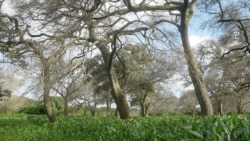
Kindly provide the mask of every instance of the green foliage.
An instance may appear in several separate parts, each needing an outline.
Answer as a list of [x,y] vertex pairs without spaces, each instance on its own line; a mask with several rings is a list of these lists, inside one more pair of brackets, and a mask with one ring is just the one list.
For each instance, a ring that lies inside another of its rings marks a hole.
[[27,106],[29,107],[20,108],[18,111],[18,113],[30,114],[41,115],[46,114],[45,110],[43,105],[39,104],[41,105]]
[[162,140],[173,141],[192,141],[237,141],[235,140],[245,141],[250,140],[250,119],[249,115],[241,116],[233,115],[231,116],[225,116],[221,117],[217,116],[212,117],[186,116],[174,116],[170,117],[166,116],[142,118],[140,117],[132,119],[123,120],[113,117],[95,117],[95,118],[79,116],[63,117],[58,116],[58,122],[54,124],[50,124],[45,116],[29,116],[17,118],[16,116],[6,117],[0,117],[0,140],[2,141],[33,140],[47,140],[74,141],[78,140],[91,141],[118,141],[116,140],[125,141],[158,141]]
[[51,97],[51,101],[53,110],[55,112],[62,112],[64,107],[64,102],[62,98],[63,97]]
[[0,101],[4,100],[5,97],[8,97],[8,99],[11,95],[11,91],[7,89],[3,89],[0,85]]

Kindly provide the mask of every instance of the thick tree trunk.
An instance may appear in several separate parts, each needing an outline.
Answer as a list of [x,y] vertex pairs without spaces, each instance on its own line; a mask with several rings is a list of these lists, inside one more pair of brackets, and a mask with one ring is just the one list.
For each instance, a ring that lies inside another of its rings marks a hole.
[[142,103],[140,104],[141,108],[141,116],[146,117],[148,116],[149,110],[149,105],[151,105],[146,103]]
[[240,96],[238,97],[237,98],[237,114],[243,114],[243,110],[242,97]]
[[145,117],[146,116],[145,113],[145,107],[143,103],[140,103],[141,109],[141,116]]
[[181,12],[181,23],[179,27],[179,31],[181,35],[181,38],[184,51],[185,58],[187,62],[188,68],[188,69],[192,82],[193,83],[196,95],[201,108],[201,114],[204,116],[209,116],[213,115],[213,110],[211,101],[208,95],[207,94],[204,79],[199,68],[193,52],[190,46],[188,32],[188,27],[189,21],[192,15],[189,11],[194,9],[190,9],[188,0],[185,0],[184,5],[184,7]]
[[64,116],[68,116],[68,102],[66,98],[64,101]]
[[48,118],[51,123],[57,122],[56,121],[56,117],[53,112],[52,109],[50,97],[50,86],[51,88],[50,76],[49,71],[50,73],[49,67],[45,65],[44,68],[44,86],[43,90],[44,90],[43,94],[43,98],[45,110]]
[[150,104],[146,102],[147,95],[147,91],[146,93],[141,93],[141,98],[140,96],[141,100],[140,104],[141,108],[141,115],[144,117],[148,116],[149,106]]
[[122,94],[122,91],[117,78],[115,73],[113,69],[111,69],[109,74],[109,78],[111,85],[111,93],[113,97],[115,102],[121,119],[125,119],[130,117],[130,111],[127,100],[125,95]]
[[94,106],[92,107],[90,107],[91,116],[93,116],[93,118],[96,114],[96,107]]
[[118,108],[116,108],[114,116],[118,117],[119,115]]
[[111,55],[107,48],[104,46],[100,45],[98,46],[102,54],[105,63],[106,69],[107,67],[108,76],[111,87],[111,94],[116,104],[117,108],[118,111],[121,119],[125,119],[130,117],[130,109],[125,95],[122,94],[122,91],[116,75],[116,73],[112,65],[112,63],[110,59],[110,55]]
[[109,44],[115,40],[108,40],[110,39],[102,40],[103,41],[98,40],[96,34],[95,29],[96,31],[96,24],[97,26],[99,22],[93,22],[88,25],[89,37],[89,41],[93,43],[97,42],[96,45],[99,49],[102,55],[105,65],[109,80],[111,87],[111,94],[115,102],[121,119],[125,119],[130,117],[130,112],[128,103],[126,99],[125,95],[122,94],[122,91],[116,75],[116,73],[113,67],[112,58],[113,57],[110,51],[109,52],[108,44]]

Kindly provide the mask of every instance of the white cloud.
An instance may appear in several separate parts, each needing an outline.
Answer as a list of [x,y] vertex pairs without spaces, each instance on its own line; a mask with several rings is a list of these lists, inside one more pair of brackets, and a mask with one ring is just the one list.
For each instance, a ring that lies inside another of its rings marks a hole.
[[199,43],[203,42],[203,41],[211,39],[211,37],[205,36],[201,37],[203,36],[192,35],[188,37],[190,38],[189,39],[191,47],[195,49],[196,48],[198,47]]

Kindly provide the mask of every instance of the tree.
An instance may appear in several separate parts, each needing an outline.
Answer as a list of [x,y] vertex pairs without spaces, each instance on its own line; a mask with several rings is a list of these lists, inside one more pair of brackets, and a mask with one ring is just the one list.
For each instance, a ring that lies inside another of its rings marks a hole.
[[57,74],[56,76],[56,80],[55,84],[53,84],[52,88],[55,92],[55,93],[60,95],[62,98],[64,102],[64,115],[67,116],[68,114],[68,106],[69,102],[76,99],[80,97],[81,95],[82,88],[85,83],[85,77],[86,77],[83,72],[83,66],[82,62],[78,60],[73,62],[69,60],[67,64],[65,61],[61,60],[61,62],[56,65],[58,66],[54,66],[54,70]]
[[198,53],[200,57],[200,64],[204,74],[205,74],[205,79],[207,86],[208,91],[210,95],[215,101],[215,102],[218,107],[218,111],[221,115],[224,109],[229,107],[222,108],[223,105],[228,105],[227,101],[230,101],[230,107],[234,106],[234,101],[237,101],[235,106],[237,110],[237,113],[242,113],[242,107],[249,101],[244,101],[248,93],[248,89],[247,85],[249,80],[249,59],[248,55],[242,58],[240,51],[234,51],[227,55],[222,58],[220,57],[224,54],[223,50],[229,50],[229,48],[234,48],[238,46],[234,39],[229,40],[229,36],[225,36],[218,41],[207,41],[202,43],[199,48]]
[[164,20],[158,21],[158,23],[165,22],[172,24],[174,26],[178,29],[180,34],[185,56],[187,62],[188,68],[189,73],[194,86],[195,92],[198,100],[201,107],[201,114],[205,116],[206,115],[208,116],[213,115],[213,110],[210,98],[208,96],[206,90],[204,79],[198,67],[197,62],[191,49],[190,42],[189,44],[188,30],[188,26],[191,18],[194,13],[194,9],[196,4],[196,0],[192,0],[190,3],[189,0],[185,0],[182,2],[173,1],[167,2],[162,6],[160,5],[145,5],[144,1],[143,1],[139,4],[135,6],[132,5],[130,0],[126,0],[128,1],[124,2],[127,7],[130,11],[136,12],[141,11],[151,11],[155,10],[164,11],[168,11],[170,15],[171,15],[175,18],[168,20]]
[[226,34],[222,35],[222,36],[226,35],[226,36],[231,38],[237,40],[237,45],[232,48],[227,48],[229,49],[225,51],[221,57],[222,58],[227,55],[234,51],[241,51],[241,55],[242,57],[246,55],[248,53],[250,53],[250,47],[249,36],[250,28],[249,19],[250,21],[249,14],[249,5],[250,5],[249,1],[242,0],[236,1],[230,1],[230,2],[223,0],[218,1],[214,1],[210,0],[206,1],[202,0],[200,4],[200,9],[204,9],[202,11],[207,13],[211,18],[209,20],[206,25],[211,28],[221,29],[223,30],[218,30],[216,31],[221,31]]
[[158,83],[164,82],[172,76],[175,69],[174,62],[170,59],[165,59],[167,53],[159,52],[153,52],[153,50],[148,48],[147,46],[142,44],[137,44],[139,45],[134,45],[126,46],[119,50],[117,54],[118,58],[117,61],[119,61],[115,64],[117,75],[118,73],[120,83],[122,87],[123,92],[127,94],[132,98],[131,102],[132,106],[140,105],[141,111],[142,116],[147,116],[149,112],[150,107],[152,104],[151,100],[155,94],[154,86]]
[[[30,28],[40,27],[39,33],[47,38],[47,37],[56,39],[61,38],[75,40],[71,43],[94,49],[96,46],[100,51],[102,55],[109,80],[111,88],[111,94],[117,106],[121,118],[129,118],[129,107],[125,95],[123,95],[115,70],[113,60],[116,56],[116,52],[125,45],[134,42],[142,42],[143,37],[151,47],[164,46],[171,46],[175,43],[171,39],[175,34],[171,30],[166,32],[166,23],[170,24],[170,27],[175,27],[179,30],[189,70],[190,76],[194,85],[197,97],[201,106],[202,115],[212,115],[213,113],[210,100],[206,93],[203,77],[198,67],[194,56],[191,50],[188,37],[188,25],[194,11],[196,0],[189,1],[185,0],[182,2],[177,1],[149,3],[145,1],[141,1],[140,3],[133,3],[129,0],[121,2],[119,1],[109,1],[107,5],[104,3],[100,4],[100,1],[70,1],[38,1],[24,2],[19,5],[19,15],[25,22],[27,24],[32,21],[38,24],[36,25],[29,25]],[[138,13],[143,13],[146,15],[146,19]],[[127,16],[134,15],[134,17],[130,20]],[[153,14],[147,14],[147,11],[151,13]],[[126,41],[133,41],[129,43]],[[165,14],[159,14],[163,12]]]
[[[91,102],[89,99],[90,102],[87,102],[90,108],[91,107],[95,107],[91,109],[95,109],[96,105],[99,104],[106,104],[106,111],[108,116],[110,113],[112,100],[112,96],[110,94],[111,87],[106,73],[108,72],[102,70],[105,70],[105,65],[103,61],[102,56],[99,54],[98,54],[92,58],[87,59],[85,63],[85,71],[88,77],[87,80],[88,85],[90,85],[92,89],[93,93],[93,98],[94,100],[92,102],[96,103],[93,105],[95,106],[91,106]],[[85,95],[85,100],[88,99]]]
[[151,105],[149,113],[154,115],[157,114],[164,114],[162,113],[169,114],[177,114],[179,112],[178,108],[179,102],[179,98],[176,97],[168,88],[164,87],[163,86],[165,85],[156,84],[155,87],[155,94],[154,94],[152,99],[151,100]]
[[50,92],[52,87],[55,82],[55,81],[53,78],[52,66],[57,63],[59,59],[63,57],[61,56],[64,55],[65,48],[64,47],[58,48],[60,49],[51,50],[51,53],[48,58],[46,54],[45,56],[45,50],[42,48],[45,48],[49,45],[43,44],[45,45],[41,44],[38,47],[34,42],[32,42],[30,48],[32,49],[31,52],[34,53],[35,57],[37,57],[38,60],[40,64],[40,70],[42,73],[42,77],[43,95],[43,99],[44,105],[46,112],[48,119],[49,117],[50,122],[56,122],[56,118],[52,108],[50,97]]
[[4,100],[6,97],[9,98],[11,97],[11,91],[7,89],[3,89],[1,85],[0,87],[0,101]]
[[197,100],[195,96],[195,92],[193,90],[189,90],[185,92],[181,95],[180,99],[180,103],[179,101],[180,105],[179,106],[181,111],[184,113],[186,113],[194,115],[197,110],[198,101]]
[[8,63],[21,66],[23,67],[26,65],[24,59],[23,55],[24,51],[23,48],[23,44],[22,39],[23,41],[24,30],[20,28],[20,25],[18,19],[14,16],[7,13],[3,13],[5,12],[2,10],[5,0],[1,0],[0,3],[0,28],[0,47],[1,59],[0,63]]

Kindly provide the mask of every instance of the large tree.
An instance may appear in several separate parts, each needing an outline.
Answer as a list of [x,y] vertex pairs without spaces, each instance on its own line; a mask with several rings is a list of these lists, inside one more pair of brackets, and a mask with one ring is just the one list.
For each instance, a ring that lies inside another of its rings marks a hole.
[[[72,44],[76,44],[83,47],[98,48],[102,55],[111,87],[111,93],[117,106],[121,118],[129,118],[129,107],[125,96],[122,92],[113,64],[113,60],[116,56],[117,50],[127,44],[132,44],[138,42],[146,43],[152,47],[161,48],[168,46],[168,47],[174,44],[173,38],[175,34],[172,29],[174,27],[179,31],[184,51],[185,56],[189,70],[190,76],[194,85],[196,95],[201,106],[202,115],[212,115],[213,113],[210,100],[207,95],[202,74],[201,74],[190,46],[188,35],[188,28],[189,22],[194,12],[196,0],[184,0],[183,2],[177,1],[160,1],[155,2],[142,0],[138,3],[127,0],[122,2],[120,1],[110,1],[106,3],[99,1],[76,1],[73,0],[69,1],[32,1],[19,3],[19,17],[22,17],[25,24],[34,23],[34,24],[28,26],[31,30],[41,34],[45,38],[62,39],[72,39]],[[170,27],[168,31],[167,24]]]
[[188,1],[190,0],[184,0],[183,2],[175,1],[168,1],[163,5],[165,6],[153,5],[155,6],[148,5],[144,5],[145,0],[141,4],[134,6],[132,6],[131,2],[128,0],[126,0],[126,4],[129,10],[134,12],[141,11],[145,11],[160,10],[167,11],[173,18],[169,20],[169,19],[162,20],[177,27],[178,30],[180,34],[181,38],[182,45],[184,50],[184,54],[187,62],[188,68],[189,73],[193,84],[194,86],[195,92],[201,108],[201,114],[204,115],[209,115],[207,116],[213,115],[213,110],[212,106],[211,101],[207,94],[204,80],[203,76],[199,68],[193,52],[190,45],[189,41],[188,26],[191,19],[195,11],[194,12],[196,5],[197,0]]
[[[129,94],[132,99],[131,104],[134,105],[140,105],[141,111],[142,116],[148,116],[149,109],[152,104],[151,99],[155,96],[155,91],[154,86],[158,83],[162,83],[166,81],[173,75],[175,70],[174,61],[170,59],[173,55],[167,55],[170,52],[157,51],[159,52],[154,51],[146,46],[138,44],[139,45],[133,45],[127,46],[123,48],[117,53],[118,58],[117,62],[119,63],[115,64],[117,73],[118,73],[120,83],[122,84],[122,89],[124,93]],[[170,58],[167,60],[167,56]]]
[[[197,52],[200,63],[200,68],[202,68],[207,86],[208,91],[217,106],[213,108],[217,109],[220,114],[222,114],[224,110],[227,112],[229,108],[234,107],[234,109],[237,109],[237,113],[243,113],[243,107],[249,102],[247,98],[249,91],[249,56],[244,54],[241,50],[233,51],[229,54],[225,55],[225,51],[227,51],[233,48],[237,48],[239,44],[237,40],[233,39],[234,37],[230,34],[224,34],[219,41],[212,40],[204,41],[200,46]],[[225,107],[230,106],[231,107]]]
[[210,28],[213,28],[222,33],[222,36],[227,36],[226,40],[224,41],[232,41],[233,38],[236,42],[236,44],[234,47],[230,48],[227,49],[221,57],[222,58],[227,55],[234,51],[241,51],[241,55],[242,57],[250,53],[250,43],[249,39],[250,27],[249,20],[250,22],[250,15],[249,17],[250,9],[250,2],[245,0],[233,1],[219,0],[215,1],[211,0],[201,0],[199,5],[201,10],[207,14],[209,18],[205,25]]

